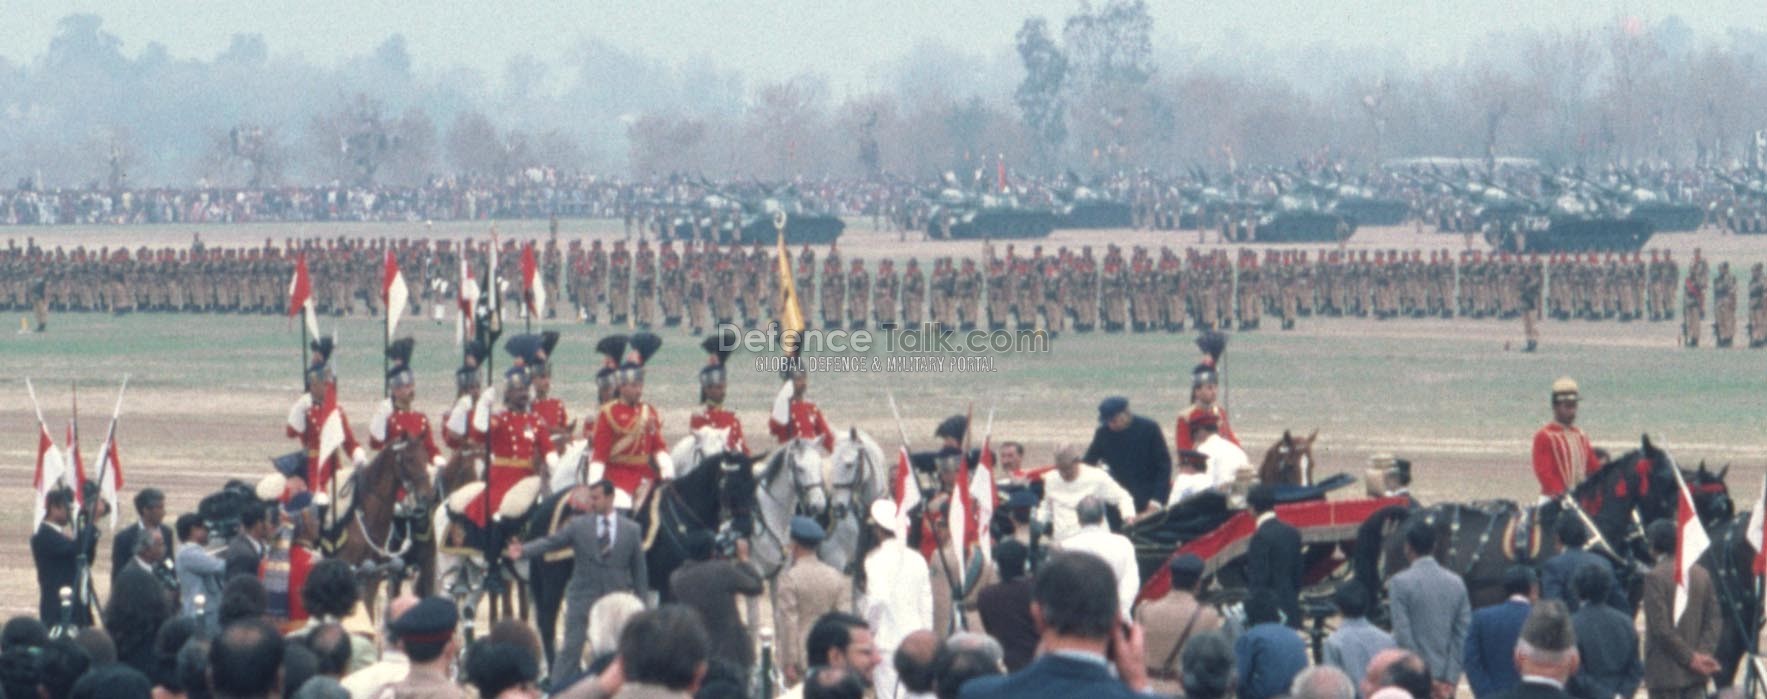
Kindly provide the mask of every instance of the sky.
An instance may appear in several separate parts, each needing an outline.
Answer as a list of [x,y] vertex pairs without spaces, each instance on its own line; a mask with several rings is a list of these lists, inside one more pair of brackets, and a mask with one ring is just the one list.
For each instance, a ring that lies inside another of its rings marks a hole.
[[[75,12],[97,13],[131,57],[150,42],[163,43],[174,57],[208,59],[223,51],[234,33],[263,33],[273,55],[297,54],[326,66],[368,51],[395,32],[404,35],[418,69],[436,72],[459,64],[497,81],[510,57],[526,53],[550,64],[569,59],[574,48],[593,37],[637,54],[678,65],[708,58],[722,69],[739,71],[751,80],[781,80],[806,72],[823,74],[837,90],[858,91],[881,86],[888,65],[921,42],[935,42],[985,58],[1010,54],[1014,33],[1027,15],[1043,15],[1056,27],[1079,6],[1079,0],[639,0],[493,0],[224,0],[0,0],[0,57],[22,63],[42,55],[59,18]],[[1338,0],[1149,0],[1157,47],[1193,47],[1226,54],[1248,38],[1267,47],[1300,49],[1326,41],[1342,46],[1396,48],[1407,61],[1436,64],[1459,62],[1481,38],[1503,30],[1604,27],[1620,17],[1637,17],[1647,24],[1677,14],[1702,36],[1721,36],[1729,27],[1767,31],[1767,16],[1758,0]]]

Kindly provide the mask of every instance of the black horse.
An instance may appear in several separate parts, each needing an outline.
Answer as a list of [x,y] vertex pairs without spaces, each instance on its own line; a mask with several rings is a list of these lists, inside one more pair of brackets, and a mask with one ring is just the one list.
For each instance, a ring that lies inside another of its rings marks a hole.
[[[1496,603],[1504,598],[1501,585],[1504,572],[1517,563],[1538,565],[1551,556],[1555,544],[1552,533],[1557,516],[1587,517],[1593,525],[1592,548],[1614,560],[1621,580],[1636,604],[1640,569],[1651,560],[1642,535],[1646,523],[1674,515],[1679,500],[1674,461],[1645,437],[1639,448],[1605,464],[1571,492],[1582,514],[1552,506],[1522,506],[1506,500],[1440,504],[1416,509],[1393,507],[1377,512],[1359,527],[1353,562],[1354,576],[1376,591],[1384,588],[1384,581],[1406,567],[1402,537],[1388,536],[1416,517],[1437,529],[1436,559],[1447,569],[1463,577],[1474,608]],[[1709,525],[1730,517],[1731,508],[1723,472],[1713,473],[1701,466],[1697,471],[1682,471],[1702,517]]]
[[[749,457],[735,453],[722,453],[705,458],[694,470],[653,490],[632,515],[644,533],[649,587],[668,600],[668,578],[688,557],[682,542],[684,533],[695,530],[717,530],[725,521],[736,535],[748,537],[756,486]],[[549,659],[553,656],[556,626],[573,566],[569,548],[544,555],[530,563],[529,583],[536,614],[535,622]],[[554,493],[541,501],[529,516],[524,537],[535,538],[557,531],[578,511],[570,505],[569,492]]]

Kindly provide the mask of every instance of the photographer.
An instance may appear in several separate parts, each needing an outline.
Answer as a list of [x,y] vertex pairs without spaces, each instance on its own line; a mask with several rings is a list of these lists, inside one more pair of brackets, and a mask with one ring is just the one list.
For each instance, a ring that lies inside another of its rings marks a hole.
[[709,532],[700,530],[686,534],[686,546],[690,561],[672,573],[669,583],[669,592],[672,599],[698,612],[711,636],[711,657],[748,669],[755,661],[747,627],[743,625],[737,611],[735,595],[757,596],[763,592],[764,584],[760,573],[749,561],[747,540],[736,539],[733,559],[714,558],[718,547],[715,537]]

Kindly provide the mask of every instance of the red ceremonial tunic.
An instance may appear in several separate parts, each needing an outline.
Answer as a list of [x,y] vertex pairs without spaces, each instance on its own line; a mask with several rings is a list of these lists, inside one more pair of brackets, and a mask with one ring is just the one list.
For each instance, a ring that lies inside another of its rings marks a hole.
[[616,487],[630,495],[635,495],[641,484],[658,479],[659,475],[652,465],[652,458],[656,453],[668,451],[662,436],[660,416],[654,408],[644,403],[633,406],[621,401],[612,401],[601,408],[596,419],[592,436],[593,451],[592,462],[604,464],[604,477]]
[[719,406],[707,404],[702,411],[694,413],[690,416],[690,429],[696,431],[704,426],[716,429],[729,429],[725,450],[746,455],[749,453],[740,422],[736,414]]
[[[1190,425],[1193,418],[1201,414],[1203,409],[1193,404],[1181,412],[1177,418],[1175,427],[1176,445],[1178,450],[1194,450],[1195,443],[1190,434]],[[1230,426],[1226,412],[1219,404],[1213,407],[1213,412],[1219,417],[1219,436],[1237,445],[1241,445]]]
[[554,428],[562,428],[569,425],[568,412],[564,403],[561,399],[552,397],[533,402],[532,411],[545,418],[548,424]]
[[[486,445],[490,456],[488,483],[490,512],[495,512],[508,490],[516,483],[529,476],[536,475],[534,463],[552,451],[549,425],[544,418],[532,412],[503,411],[490,416],[488,429],[481,433],[475,427],[471,428],[471,440]],[[477,498],[468,506],[466,516],[482,527],[488,520],[485,499]]]
[[1589,439],[1581,429],[1553,422],[1544,426],[1535,434],[1532,452],[1532,463],[1543,495],[1554,497],[1562,494],[1582,481],[1591,468],[1600,466]]
[[426,416],[420,412],[396,409],[387,417],[384,431],[385,440],[376,440],[371,433],[369,447],[376,450],[384,449],[387,445],[403,439],[412,439],[418,441],[426,451],[424,457],[426,462],[434,460],[441,452],[436,444],[430,424]]
[[303,429],[297,430],[292,426],[285,426],[287,436],[299,440],[308,458],[308,473],[306,478],[309,490],[315,493],[323,492],[329,478],[337,471],[342,460],[350,458],[361,447],[353,435],[349,420],[341,405],[336,408],[343,429],[344,441],[339,451],[321,467],[318,451],[323,420],[322,412],[324,407],[321,403],[313,405],[306,410]]
[[770,418],[769,423],[770,432],[782,443],[788,442],[795,438],[818,440],[825,450],[832,451],[834,447],[834,438],[821,411],[811,402],[793,398],[790,409],[790,424],[782,424]]

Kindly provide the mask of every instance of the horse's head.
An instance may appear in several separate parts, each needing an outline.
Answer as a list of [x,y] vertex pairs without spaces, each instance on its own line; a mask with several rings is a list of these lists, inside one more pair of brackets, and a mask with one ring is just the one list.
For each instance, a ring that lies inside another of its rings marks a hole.
[[1258,472],[1261,482],[1273,484],[1310,485],[1313,467],[1311,448],[1319,433],[1316,429],[1304,439],[1297,439],[1286,429],[1281,438],[1267,449]]
[[1734,514],[1734,504],[1730,496],[1726,482],[1729,465],[1727,464],[1715,472],[1708,469],[1703,460],[1695,471],[1683,472],[1697,512],[1703,524],[1709,528],[1715,524],[1730,519]]
[[886,470],[881,451],[868,435],[853,427],[837,443],[831,455],[832,466],[831,487],[836,490],[845,490],[862,499],[873,497],[886,483]]
[[752,459],[739,452],[723,452],[703,460],[697,468],[718,473],[718,501],[722,517],[739,522],[738,529],[744,535],[750,534],[749,524],[756,500],[756,481],[752,464],[756,461],[764,459],[766,455],[758,455]]
[[710,426],[704,426],[695,430],[693,434],[695,441],[694,447],[701,460],[721,455],[726,452],[730,428],[718,428]]
[[419,440],[407,437],[395,441],[385,449],[376,459],[391,458],[390,465],[399,485],[404,488],[408,496],[418,503],[426,505],[436,502],[435,486],[424,451]]
[[813,441],[799,438],[786,445],[784,457],[801,507],[812,517],[820,516],[827,506],[828,501],[823,472],[824,460]]

